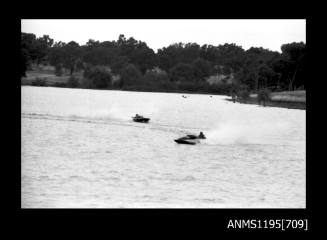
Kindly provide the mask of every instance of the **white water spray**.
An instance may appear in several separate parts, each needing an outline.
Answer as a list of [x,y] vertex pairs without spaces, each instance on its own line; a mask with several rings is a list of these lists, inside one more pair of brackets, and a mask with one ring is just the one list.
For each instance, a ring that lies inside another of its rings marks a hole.
[[251,122],[233,121],[228,122],[224,122],[220,124],[216,127],[206,133],[207,138],[205,141],[206,143],[211,145],[224,144],[269,144],[275,141],[279,141],[283,138],[283,134],[287,132],[288,127],[289,129],[288,123],[280,121],[274,122],[275,123],[270,122],[264,123],[255,121]]

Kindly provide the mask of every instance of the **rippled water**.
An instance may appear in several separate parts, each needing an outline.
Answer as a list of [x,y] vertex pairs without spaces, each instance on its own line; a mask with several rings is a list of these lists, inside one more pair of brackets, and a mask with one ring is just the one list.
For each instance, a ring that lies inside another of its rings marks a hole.
[[[186,98],[181,98],[182,94],[129,92],[22,86],[21,135],[22,144],[21,201],[23,208],[73,207],[82,208],[121,208],[149,207],[160,208],[188,207],[215,208],[255,208],[260,207],[271,208],[305,208],[305,165],[305,111],[234,103],[225,101],[226,96],[216,96],[193,94]],[[172,141],[186,133],[199,134],[200,130],[206,134],[207,139],[196,145],[180,145]],[[137,112],[151,118],[149,124],[136,123],[130,120]]]

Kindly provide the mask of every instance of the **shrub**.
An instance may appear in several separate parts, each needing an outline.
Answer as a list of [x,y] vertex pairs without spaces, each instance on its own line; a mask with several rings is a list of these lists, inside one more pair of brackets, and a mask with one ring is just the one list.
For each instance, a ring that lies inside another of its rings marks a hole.
[[265,106],[266,101],[270,100],[270,95],[271,91],[268,89],[260,89],[257,94],[257,99],[259,104],[263,103],[263,106]]
[[42,79],[37,77],[36,79],[35,77],[35,81],[32,82],[32,85],[35,86],[46,86],[46,82],[45,79]]
[[122,87],[122,83],[120,79],[119,80],[113,81],[112,84],[112,88],[115,89],[121,89]]
[[236,101],[237,93],[236,87],[233,85],[232,85],[229,92],[228,96],[231,96],[232,97],[232,101],[235,102]]
[[166,91],[174,89],[174,84],[169,80],[168,75],[166,72],[159,72],[151,71],[147,71],[145,75],[143,76],[142,83],[148,90],[153,90]]
[[94,67],[89,67],[85,69],[84,74],[84,79],[82,83],[83,87],[90,88],[103,89],[108,87],[111,85],[112,79],[111,73],[104,67],[98,66]]
[[62,82],[55,82],[53,86],[56,87],[65,87],[68,85],[66,83]]
[[191,64],[183,63],[179,63],[172,67],[169,72],[170,78],[171,81],[176,82],[191,82],[197,79],[194,79],[194,70]]
[[78,78],[73,75],[71,75],[68,80],[67,85],[68,87],[75,88],[79,86],[79,82]]
[[29,59],[28,51],[26,49],[22,48],[21,51],[21,77],[26,77],[26,73],[28,66],[28,57]]
[[228,95],[230,91],[231,87],[231,84],[223,83],[217,83],[213,84],[208,84],[208,87],[207,88],[210,93],[223,94],[224,94]]
[[237,93],[237,96],[239,100],[244,101],[248,99],[249,99],[250,93],[247,89],[242,89],[241,91],[240,89]]
[[55,68],[55,75],[58,76],[62,76],[62,72],[63,73],[61,65],[56,65]]
[[126,86],[139,85],[139,84],[142,80],[142,75],[140,71],[137,67],[132,64],[129,64],[123,68],[122,69],[120,72],[120,81],[121,87],[125,88]]
[[178,89],[184,91],[192,92],[196,92],[198,90],[198,86],[193,82],[181,81],[183,82],[178,83]]

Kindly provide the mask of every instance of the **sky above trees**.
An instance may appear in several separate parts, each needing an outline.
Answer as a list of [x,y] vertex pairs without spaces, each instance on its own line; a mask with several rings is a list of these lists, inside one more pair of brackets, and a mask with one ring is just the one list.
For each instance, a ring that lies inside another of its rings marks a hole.
[[290,20],[187,20],[141,20],[137,19],[131,20],[57,20],[21,19],[21,32],[33,33],[38,37],[45,35],[49,35],[56,41],[61,41],[66,42],[75,41],[81,45],[86,43],[89,39],[100,40],[98,41],[116,40],[120,34],[124,34],[127,38],[132,37],[145,42],[151,48],[156,52],[161,48],[166,47],[173,43],[183,42],[184,43],[210,44],[216,46],[220,44],[230,43],[234,43],[242,47],[246,50],[251,47],[261,47],[275,51],[281,52],[280,45],[293,42],[306,42],[306,23],[305,19]]

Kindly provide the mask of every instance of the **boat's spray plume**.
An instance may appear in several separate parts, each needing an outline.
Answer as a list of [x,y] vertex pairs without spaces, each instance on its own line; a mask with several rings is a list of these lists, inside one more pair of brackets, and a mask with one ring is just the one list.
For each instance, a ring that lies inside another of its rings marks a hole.
[[225,122],[219,125],[206,133],[207,138],[205,142],[210,145],[227,144],[269,144],[274,142],[283,139],[283,133],[285,133],[288,128],[288,124],[284,122],[275,122],[273,126],[269,123],[247,122],[248,123],[233,121],[235,122]]

